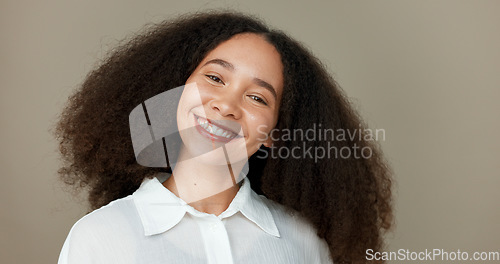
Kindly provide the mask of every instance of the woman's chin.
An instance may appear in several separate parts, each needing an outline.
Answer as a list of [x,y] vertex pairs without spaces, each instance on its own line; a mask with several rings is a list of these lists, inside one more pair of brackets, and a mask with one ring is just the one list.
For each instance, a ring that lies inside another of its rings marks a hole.
[[191,145],[184,146],[189,153],[190,154],[186,155],[184,160],[189,160],[193,161],[197,164],[209,166],[224,166],[231,165],[235,166],[237,164],[247,162],[248,159],[246,149],[243,144],[243,147],[237,147],[231,144],[227,144],[214,149],[209,146]]

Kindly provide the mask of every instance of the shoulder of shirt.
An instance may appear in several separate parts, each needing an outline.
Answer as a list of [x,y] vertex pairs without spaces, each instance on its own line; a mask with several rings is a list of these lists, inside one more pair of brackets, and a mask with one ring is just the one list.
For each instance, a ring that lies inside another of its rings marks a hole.
[[313,258],[318,258],[318,263],[333,263],[329,255],[329,247],[325,240],[318,236],[316,228],[299,212],[291,208],[285,206],[267,198],[262,195],[258,195],[267,206],[273,215],[273,218],[280,233],[281,237],[294,244],[299,248],[303,248],[310,252],[314,255]]
[[317,232],[313,225],[304,217],[300,213],[293,209],[285,206],[265,197],[266,196],[260,195],[259,196],[261,199],[267,206],[271,212],[274,220],[279,230],[280,234],[283,232],[293,235],[293,234],[298,235],[302,237],[305,235],[309,236],[318,240],[322,240],[317,236]]
[[129,196],[115,200],[106,205],[87,214],[78,220],[71,229],[70,233],[72,236],[84,233],[104,234],[114,231],[112,230],[130,221],[131,216],[136,213],[131,194]]

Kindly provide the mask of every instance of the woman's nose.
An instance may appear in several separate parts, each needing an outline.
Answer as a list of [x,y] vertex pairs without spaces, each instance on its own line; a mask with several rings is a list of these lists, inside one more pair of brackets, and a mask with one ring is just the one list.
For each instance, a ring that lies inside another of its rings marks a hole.
[[235,119],[241,118],[242,112],[240,105],[240,101],[239,99],[241,95],[234,91],[229,91],[229,87],[226,91],[221,91],[219,95],[212,99],[209,103],[210,108],[221,116],[224,117],[231,117]]

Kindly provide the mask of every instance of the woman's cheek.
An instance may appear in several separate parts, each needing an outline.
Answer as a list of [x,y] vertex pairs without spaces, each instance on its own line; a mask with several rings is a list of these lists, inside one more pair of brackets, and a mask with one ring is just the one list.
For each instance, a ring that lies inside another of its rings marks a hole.
[[215,92],[212,87],[209,86],[211,85],[203,84],[199,84],[198,87],[199,95],[201,102],[202,103],[204,104],[212,98]]
[[[263,141],[260,139],[265,138],[262,136],[268,135],[272,129],[273,119],[271,116],[270,118],[268,113],[260,113],[262,114],[252,116],[250,120],[252,120],[252,124],[250,124],[250,128],[251,126],[254,131],[255,129],[255,134],[259,141]],[[261,134],[265,133],[265,135]]]

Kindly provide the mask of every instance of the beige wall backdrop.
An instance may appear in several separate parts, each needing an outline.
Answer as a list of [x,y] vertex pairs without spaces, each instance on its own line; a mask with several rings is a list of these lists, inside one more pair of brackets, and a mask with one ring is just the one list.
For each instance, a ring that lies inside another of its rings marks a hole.
[[85,200],[74,198],[59,182],[57,172],[59,164],[56,143],[49,132],[68,96],[103,55],[121,39],[140,29],[147,23],[154,22],[190,11],[230,8],[258,15],[274,27],[282,29],[301,41],[322,60],[341,85],[372,128],[386,129],[386,138],[381,143],[395,173],[396,230],[388,236],[388,250],[408,249],[414,251],[441,249],[452,251],[500,251],[500,122],[500,1],[295,1],[138,1],[36,1],[2,0],[0,4],[0,149],[0,206],[0,263],[55,263],[64,240],[72,224],[86,213]]

